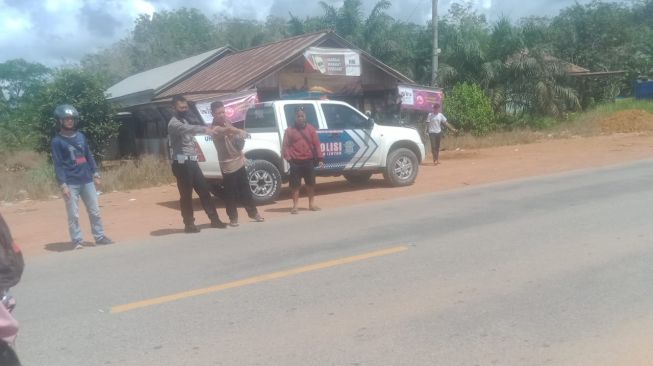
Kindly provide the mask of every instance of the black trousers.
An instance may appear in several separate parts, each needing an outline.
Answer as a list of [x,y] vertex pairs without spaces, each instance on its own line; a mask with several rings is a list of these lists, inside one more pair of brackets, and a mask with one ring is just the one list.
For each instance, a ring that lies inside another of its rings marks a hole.
[[258,213],[249,185],[247,172],[245,167],[242,168],[232,173],[223,174],[224,198],[227,214],[230,220],[238,220],[238,214],[237,210],[238,202],[240,202],[246,210],[249,217],[254,218]]
[[439,160],[439,154],[441,141],[442,133],[429,133],[430,142],[433,159],[435,161]]
[[194,217],[192,201],[192,195],[193,189],[198,195],[202,205],[207,215],[212,222],[220,220],[214,203],[211,196],[209,187],[197,162],[193,161],[185,161],[182,165],[176,161],[173,161],[172,168],[173,173],[176,178],[178,188],[180,195],[180,200],[181,214],[185,225],[189,225],[194,223]]

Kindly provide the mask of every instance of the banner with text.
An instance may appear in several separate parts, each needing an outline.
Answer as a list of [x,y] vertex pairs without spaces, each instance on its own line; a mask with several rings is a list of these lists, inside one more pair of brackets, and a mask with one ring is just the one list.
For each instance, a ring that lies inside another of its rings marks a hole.
[[211,103],[217,100],[222,101],[225,106],[225,112],[227,120],[233,124],[245,120],[246,111],[258,101],[257,95],[256,91],[252,91],[246,94],[240,94],[232,96],[228,96],[214,100],[197,102],[196,105],[198,111],[202,117],[203,121],[207,124],[211,124],[213,120],[210,107]]
[[327,75],[356,76],[361,76],[361,65],[359,52],[349,49],[326,48],[312,47],[304,52],[304,56],[307,62],[307,68],[306,72],[316,71],[322,74]]
[[416,110],[429,112],[433,112],[433,104],[437,103],[442,104],[444,96],[443,92],[441,90],[433,88],[419,87],[407,85],[398,85],[398,92],[402,99],[402,109]]

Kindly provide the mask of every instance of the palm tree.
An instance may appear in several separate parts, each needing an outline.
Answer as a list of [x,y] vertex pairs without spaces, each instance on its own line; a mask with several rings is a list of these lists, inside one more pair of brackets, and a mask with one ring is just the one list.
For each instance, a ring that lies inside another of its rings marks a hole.
[[505,72],[503,76],[507,90],[505,104],[509,110],[517,112],[529,112],[544,115],[559,116],[568,111],[580,109],[579,99],[577,93],[573,88],[568,86],[567,64],[537,49],[532,50],[523,50],[514,55],[505,62]]

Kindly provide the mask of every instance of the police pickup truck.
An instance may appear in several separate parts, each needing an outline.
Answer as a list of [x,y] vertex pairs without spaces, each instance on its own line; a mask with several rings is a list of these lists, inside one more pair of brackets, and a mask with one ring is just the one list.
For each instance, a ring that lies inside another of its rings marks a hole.
[[[290,165],[281,156],[282,141],[286,127],[294,125],[295,111],[298,107],[303,108],[308,122],[317,129],[325,164],[323,168],[316,167],[316,176],[336,176],[343,175],[350,183],[361,184],[367,182],[373,173],[381,173],[391,186],[403,186],[412,184],[416,178],[420,164],[425,156],[425,149],[417,130],[410,128],[378,125],[347,103],[327,100],[284,100],[256,104],[247,110],[244,126],[250,137],[246,141],[243,150],[248,160],[248,171],[250,188],[257,203],[268,203],[276,200],[280,193],[282,182],[287,181]],[[210,136],[197,136],[196,141],[200,150],[199,164],[207,180],[219,186],[222,176],[215,148]]]

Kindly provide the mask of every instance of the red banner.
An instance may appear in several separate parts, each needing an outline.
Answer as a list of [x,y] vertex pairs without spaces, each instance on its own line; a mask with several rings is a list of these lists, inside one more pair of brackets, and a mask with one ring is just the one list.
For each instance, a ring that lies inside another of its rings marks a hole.
[[405,85],[398,85],[398,92],[402,99],[402,109],[418,110],[420,111],[433,112],[433,104],[442,104],[444,97],[442,90],[432,88],[420,87]]

